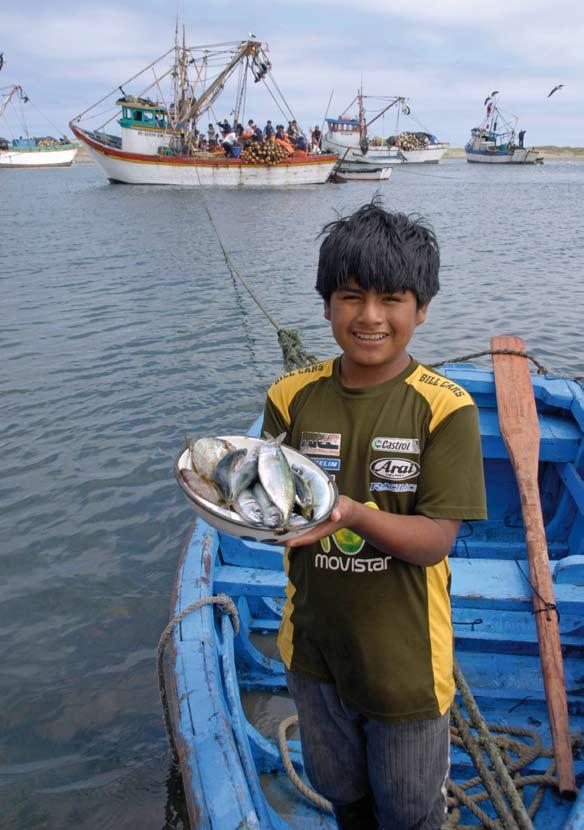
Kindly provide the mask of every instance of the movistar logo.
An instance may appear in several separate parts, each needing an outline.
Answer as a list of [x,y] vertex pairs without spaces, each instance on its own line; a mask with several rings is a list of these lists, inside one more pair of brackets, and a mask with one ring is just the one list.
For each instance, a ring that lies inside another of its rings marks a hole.
[[371,463],[370,468],[371,472],[377,477],[392,481],[401,481],[419,476],[420,471],[420,466],[418,463],[408,459],[390,458],[381,458]]

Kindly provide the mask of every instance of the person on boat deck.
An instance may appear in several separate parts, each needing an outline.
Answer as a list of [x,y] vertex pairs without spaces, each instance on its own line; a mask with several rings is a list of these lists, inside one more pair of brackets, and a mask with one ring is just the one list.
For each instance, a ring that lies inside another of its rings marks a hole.
[[311,132],[311,137],[312,145],[317,147],[320,149],[321,147],[322,133],[317,124]]
[[222,144],[224,151],[226,157],[234,157],[235,155],[233,148],[238,144],[237,139],[235,132],[231,130],[230,132],[224,132]]
[[295,119],[289,122],[287,131],[289,138],[293,141],[298,138],[301,134],[300,130]]
[[433,231],[420,219],[385,211],[379,199],[324,227],[315,284],[341,355],[286,374],[268,389],[262,429],[274,436],[285,432],[284,443],[298,449],[335,476],[340,497],[327,522],[288,542],[284,560],[289,586],[277,643],[286,668],[288,688],[297,706],[305,770],[313,786],[332,803],[340,830],[440,830],[446,818],[446,783],[449,772],[449,710],[455,693],[448,556],[462,521],[486,519],[484,482],[476,404],[464,389],[410,356],[408,348],[417,326],[425,321],[430,301],[439,289],[439,248]]
[[211,122],[208,126],[207,134],[208,138],[208,145],[210,150],[216,149],[218,141],[218,137],[214,126]]
[[294,155],[294,148],[286,133],[283,125],[278,125],[276,131],[275,140],[279,143],[288,151],[289,155]]
[[274,129],[272,125],[272,121],[268,120],[264,129],[264,136],[266,140],[270,140],[274,137],[275,133]]
[[295,141],[295,145],[296,149],[302,152],[307,152],[308,146],[306,139],[301,133]]
[[232,131],[232,127],[229,121],[225,118],[223,122],[217,122],[217,127],[218,125],[222,133],[228,133]]
[[524,138],[526,131],[522,130],[518,132],[519,148],[523,149],[524,147]]

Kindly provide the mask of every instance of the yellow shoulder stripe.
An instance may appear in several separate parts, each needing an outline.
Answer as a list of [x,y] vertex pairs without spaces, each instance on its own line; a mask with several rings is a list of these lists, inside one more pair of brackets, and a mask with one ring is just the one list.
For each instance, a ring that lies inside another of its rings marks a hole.
[[280,412],[286,424],[289,425],[290,421],[289,407],[296,394],[306,386],[321,379],[332,375],[334,358],[323,362],[311,365],[285,374],[279,378],[268,390],[268,397]]
[[444,376],[424,367],[420,364],[416,369],[406,380],[417,392],[423,396],[430,406],[432,415],[429,426],[430,433],[446,418],[453,412],[463,407],[474,405],[473,399],[466,390]]

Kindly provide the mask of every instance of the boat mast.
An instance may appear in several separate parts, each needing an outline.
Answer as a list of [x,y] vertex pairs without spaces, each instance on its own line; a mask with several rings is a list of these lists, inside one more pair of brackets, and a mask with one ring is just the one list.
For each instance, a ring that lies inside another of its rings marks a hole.
[[[192,96],[181,120],[184,125],[185,132],[184,137],[184,149],[187,153],[192,151],[195,137],[195,119],[208,109],[224,87],[226,82],[240,62],[247,57],[252,58],[252,63],[257,60],[262,46],[261,42],[254,40],[242,41],[233,57],[222,71],[197,100]],[[261,70],[260,78],[268,70],[267,66],[265,71]],[[187,124],[192,121],[192,126],[189,130]]]
[[362,85],[358,92],[357,99],[358,97],[358,115],[359,125],[360,143],[366,142],[367,138],[367,125],[365,119],[365,111],[363,102]]

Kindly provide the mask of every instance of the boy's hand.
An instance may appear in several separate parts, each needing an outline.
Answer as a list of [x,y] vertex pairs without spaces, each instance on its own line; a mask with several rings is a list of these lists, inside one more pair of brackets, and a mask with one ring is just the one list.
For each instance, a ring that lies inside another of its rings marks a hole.
[[347,496],[341,495],[336,506],[331,513],[328,520],[314,529],[306,533],[289,540],[284,543],[287,547],[293,547],[309,545],[323,538],[332,534],[341,528],[350,527],[353,515],[355,502]]

